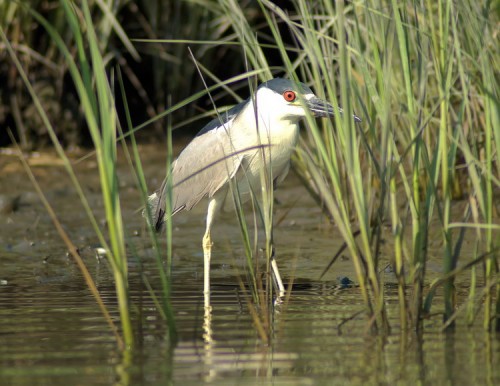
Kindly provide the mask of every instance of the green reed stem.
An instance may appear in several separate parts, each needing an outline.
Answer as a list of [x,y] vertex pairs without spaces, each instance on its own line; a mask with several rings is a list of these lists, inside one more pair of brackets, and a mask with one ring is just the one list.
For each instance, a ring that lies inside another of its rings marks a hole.
[[[82,10],[86,26],[86,40],[89,46],[91,60],[96,90],[96,98],[99,110],[85,111],[87,117],[92,115],[92,121],[99,121],[100,131],[93,124],[89,126],[96,151],[109,238],[111,245],[111,249],[107,251],[108,258],[111,263],[114,275],[124,339],[130,349],[134,344],[134,337],[131,322],[129,305],[128,268],[123,225],[119,195],[117,174],[116,139],[116,132],[117,119],[113,100],[102,56],[95,31],[93,27],[92,18],[87,1],[83,0],[82,5]],[[67,12],[74,12],[67,0],[62,0]],[[73,31],[76,37],[80,32],[74,27]],[[91,85],[86,85],[86,93],[90,92]],[[80,57],[81,60],[86,60],[86,57]]]

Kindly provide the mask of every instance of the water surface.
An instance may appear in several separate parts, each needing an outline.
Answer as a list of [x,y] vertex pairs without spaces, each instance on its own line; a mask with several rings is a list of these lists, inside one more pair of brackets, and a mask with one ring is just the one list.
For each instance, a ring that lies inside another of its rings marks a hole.
[[[131,173],[122,158],[120,164],[120,185],[129,246],[137,251],[137,256],[130,255],[130,285],[133,303],[134,328],[137,332],[138,349],[131,353],[124,353],[117,349],[116,342],[82,277],[16,158],[4,152],[0,157],[0,202],[12,202],[0,212],[0,385],[98,385],[123,384],[140,385],[169,384],[198,385],[203,382],[220,385],[407,384],[500,384],[500,346],[497,335],[485,332],[478,321],[471,329],[460,320],[454,331],[442,333],[439,313],[425,321],[424,334],[399,330],[396,287],[390,270],[384,273],[391,333],[384,337],[369,332],[357,286],[340,287],[339,278],[355,279],[352,264],[347,255],[340,258],[322,280],[319,275],[341,245],[341,238],[292,175],[277,193],[276,218],[283,218],[275,230],[276,250],[281,273],[291,292],[287,300],[267,313],[270,318],[271,339],[268,344],[259,337],[239,282],[244,277],[245,263],[240,233],[231,213],[223,214],[217,221],[213,231],[214,246],[212,268],[212,311],[208,316],[203,306],[203,258],[201,249],[205,204],[191,212],[176,216],[174,224],[172,298],[180,340],[174,349],[166,339],[166,328],[141,280],[141,274],[146,274],[155,288],[160,286],[151,244],[144,235],[144,226],[139,212],[139,196]],[[114,319],[119,322],[113,279],[106,260],[96,258],[94,250],[98,242],[65,171],[55,156],[45,153],[29,158],[36,176],[65,229],[79,249]],[[75,166],[81,184],[101,227],[105,228],[96,163],[90,159]],[[164,164],[161,148],[147,146],[142,148],[148,181],[159,186]],[[441,269],[439,231],[431,242],[430,277],[437,277]],[[470,282],[466,274],[456,280],[460,305]],[[472,239],[464,247],[464,254],[474,246]],[[463,205],[457,202],[455,210],[459,214]]]

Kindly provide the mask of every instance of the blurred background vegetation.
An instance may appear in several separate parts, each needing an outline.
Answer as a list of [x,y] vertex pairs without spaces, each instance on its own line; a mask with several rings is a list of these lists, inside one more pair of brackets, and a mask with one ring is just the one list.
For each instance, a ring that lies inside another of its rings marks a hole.
[[[158,115],[170,104],[175,104],[203,89],[203,82],[191,59],[188,47],[192,50],[194,57],[221,79],[226,79],[245,71],[245,59],[240,44],[226,44],[234,39],[234,30],[217,1],[196,0],[144,1],[114,0],[114,1],[89,1],[102,52],[108,69],[121,67],[133,124],[137,125]],[[0,0],[0,18],[8,39],[16,52],[51,121],[55,126],[59,139],[65,146],[90,145],[90,139],[80,105],[65,59],[45,29],[38,24],[31,11],[39,12],[65,39],[70,51],[76,54],[77,49],[65,13],[58,0],[42,0],[22,1]],[[38,148],[50,144],[50,139],[27,91],[4,47],[0,48],[0,146],[9,145],[6,127],[12,128],[23,148]],[[264,17],[257,1],[244,1],[240,4],[250,24],[255,27],[255,32],[263,42],[270,41],[268,29],[263,24]],[[207,97],[174,112],[171,121],[178,123],[197,115],[211,106]],[[165,121],[157,120],[138,134],[145,140],[165,136]],[[279,54],[276,49],[263,47],[270,64],[279,62]],[[179,41],[170,43],[138,42],[133,39],[169,39]],[[203,124],[199,123],[186,128],[189,134],[194,134]],[[117,107],[123,119],[122,102],[117,94]],[[293,8],[289,1],[281,1],[283,9]],[[227,103],[234,103],[234,99],[227,99]]]

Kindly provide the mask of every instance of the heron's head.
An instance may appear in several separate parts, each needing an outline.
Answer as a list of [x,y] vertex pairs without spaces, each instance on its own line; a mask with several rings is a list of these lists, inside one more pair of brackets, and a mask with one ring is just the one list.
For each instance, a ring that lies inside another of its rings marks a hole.
[[[282,119],[298,119],[306,116],[306,110],[309,110],[312,115],[316,117],[331,117],[337,112],[342,113],[342,108],[335,108],[329,103],[317,97],[308,86],[302,83],[280,78],[275,78],[261,84],[258,88],[255,96],[258,109],[263,110]],[[354,114],[354,118],[357,122],[362,121]]]

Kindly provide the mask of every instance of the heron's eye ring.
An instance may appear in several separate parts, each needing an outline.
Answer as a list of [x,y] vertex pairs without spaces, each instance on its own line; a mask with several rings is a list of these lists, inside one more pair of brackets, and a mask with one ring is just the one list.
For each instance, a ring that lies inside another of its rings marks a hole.
[[291,90],[286,90],[288,91],[284,91],[282,95],[283,95],[284,99],[289,102],[293,102],[296,98],[296,94],[295,92]]

